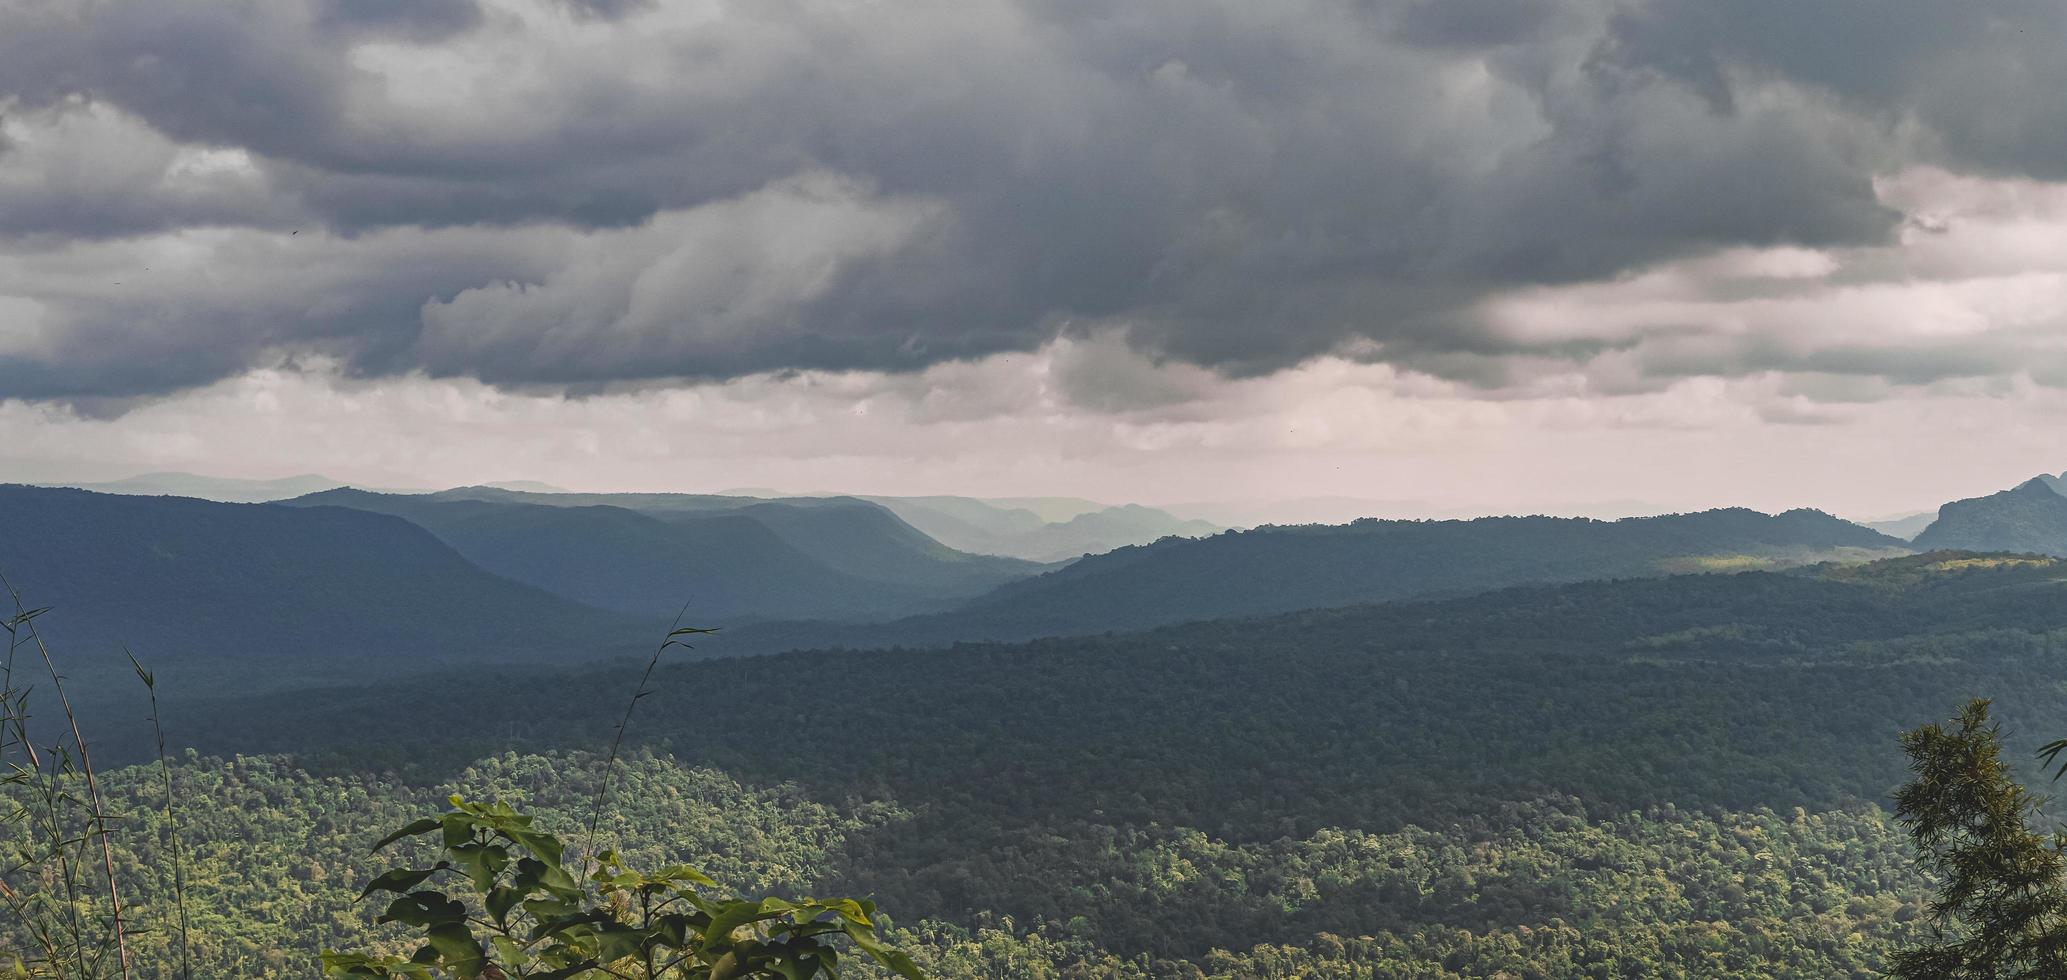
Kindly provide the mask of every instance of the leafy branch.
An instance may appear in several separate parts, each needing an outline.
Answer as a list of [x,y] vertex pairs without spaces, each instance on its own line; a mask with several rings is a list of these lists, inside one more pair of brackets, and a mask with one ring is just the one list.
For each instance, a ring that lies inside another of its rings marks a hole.
[[924,980],[908,955],[879,941],[873,903],[851,899],[751,900],[719,895],[714,880],[687,865],[646,872],[630,869],[610,850],[595,856],[596,870],[581,881],[567,870],[563,841],[533,826],[533,818],[498,803],[472,803],[454,795],[450,811],[407,824],[374,845],[377,852],[403,839],[435,835],[439,844],[432,864],[388,870],[367,885],[361,899],[383,892],[395,895],[377,921],[416,927],[422,944],[403,958],[332,952],[322,956],[326,977],[388,980],[471,980],[617,978],[621,980],[782,978],[796,980],[836,975],[842,939],[900,977]]

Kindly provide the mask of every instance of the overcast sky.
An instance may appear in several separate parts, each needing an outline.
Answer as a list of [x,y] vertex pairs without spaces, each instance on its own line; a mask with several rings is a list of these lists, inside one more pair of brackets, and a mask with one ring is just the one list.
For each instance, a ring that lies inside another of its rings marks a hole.
[[356,482],[417,485],[528,478],[584,489],[716,489],[745,485],[903,493],[1065,494],[1155,502],[1346,495],[1456,511],[1817,506],[1859,517],[1916,509],[2067,467],[2067,3],[1932,0],[1128,0],[0,0],[0,479],[86,479],[168,468],[258,478],[313,471]]

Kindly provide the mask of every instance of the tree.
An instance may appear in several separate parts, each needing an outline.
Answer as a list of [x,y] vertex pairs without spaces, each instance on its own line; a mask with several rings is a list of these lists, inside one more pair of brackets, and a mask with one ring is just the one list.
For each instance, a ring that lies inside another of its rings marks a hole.
[[1896,793],[1897,815],[1923,852],[1925,864],[1939,878],[1940,892],[1931,907],[1935,934],[1929,942],[1896,954],[1894,975],[1910,980],[2014,980],[2067,977],[2067,837],[2047,837],[2031,828],[2040,800],[2015,780],[2001,758],[2001,732],[1989,719],[1989,701],[1976,700],[1963,707],[1952,729],[1935,723],[1903,734],[1902,740],[1914,777]]
[[[579,877],[565,865],[566,847],[557,837],[534,828],[532,818],[501,804],[474,804],[454,795],[450,812],[409,823],[374,845],[376,852],[409,837],[438,835],[437,860],[429,866],[388,870],[366,886],[361,898],[383,891],[397,894],[379,920],[420,928],[422,943],[406,958],[358,953],[325,953],[324,972],[331,977],[477,980],[615,978],[624,980],[785,978],[795,980],[834,975],[843,937],[884,967],[911,980],[925,980],[908,955],[878,941],[872,903],[850,899],[752,900],[714,896],[715,881],[686,865],[645,872],[629,869],[609,850],[595,856],[593,872]],[[459,898],[421,885],[448,882],[462,890]]]

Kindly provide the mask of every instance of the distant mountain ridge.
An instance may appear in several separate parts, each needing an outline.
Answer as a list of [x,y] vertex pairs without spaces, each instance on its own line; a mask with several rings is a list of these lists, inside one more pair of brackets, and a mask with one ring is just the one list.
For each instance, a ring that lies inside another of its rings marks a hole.
[[340,481],[316,474],[307,474],[267,480],[252,480],[204,476],[180,472],[158,472],[138,475],[114,481],[77,483],[69,486],[100,493],[188,497],[223,502],[256,503],[302,495],[345,485]]
[[[247,503],[270,502],[352,485],[317,473],[273,479],[247,479],[208,476],[176,471],[141,474],[113,481],[44,484],[112,494],[189,497],[220,502]],[[486,484],[491,487],[536,492],[565,492],[543,482],[523,480]],[[361,487],[375,492],[390,493],[425,493],[431,491],[420,489]]]
[[305,474],[275,479],[242,479],[169,471],[143,474],[112,481],[45,484],[116,494],[176,496],[237,503],[277,502],[344,487],[382,494],[442,494],[453,496],[499,491],[533,495],[526,502],[556,505],[599,504],[657,511],[738,510],[758,500],[793,505],[816,499],[863,501],[877,505],[952,552],[1048,564],[1177,535],[1194,537],[1219,532],[1223,525],[1175,516],[1161,509],[1132,504],[1114,506],[1076,497],[977,498],[946,496],[903,497],[832,494],[788,494],[767,488],[741,488],[717,494],[677,493],[577,493],[539,481],[517,480],[444,490],[359,485],[318,474]]
[[[667,612],[641,617],[617,616],[484,571],[423,529],[394,517],[356,510],[225,503],[178,497],[116,495],[69,489],[0,485],[0,566],[31,605],[54,607],[38,624],[85,663],[128,670],[119,648],[129,644],[147,661],[167,668],[197,659],[265,664],[252,678],[308,672],[357,676],[458,659],[565,659],[599,653],[630,653]],[[189,684],[201,680],[193,671],[178,672]]]
[[1147,544],[1166,537],[1199,537],[1219,532],[1223,527],[1206,521],[1182,519],[1159,509],[1134,504],[1109,506],[1066,498],[1017,498],[994,500],[960,497],[875,497],[863,498],[886,507],[917,529],[953,548],[974,553],[1004,555],[1040,562],[1061,561],[1129,546]]
[[2067,557],[2067,497],[2061,494],[2062,478],[2043,474],[2013,488],[1990,495],[1950,502],[1941,507],[1937,519],[1914,539],[1919,548],[2036,553]]
[[1937,511],[1926,511],[1876,520],[1863,520],[1855,522],[1861,525],[1891,536],[1912,541],[1936,519]]
[[752,650],[818,645],[855,647],[1020,639],[1142,629],[1180,622],[1473,593],[1510,586],[1807,564],[1839,557],[1868,558],[1911,553],[1906,542],[1817,511],[1796,510],[1774,515],[1736,508],[1605,522],[1578,518],[1497,517],[1463,521],[1360,521],[1345,525],[1267,527],[1197,539],[1172,539],[1089,557],[1053,572],[1006,585],[951,612],[846,632],[801,625],[768,628],[735,638]]
[[[1199,537],[1225,529],[1223,525],[1173,514],[1166,509],[1135,504],[1111,505],[1076,497],[1017,497],[987,498],[947,495],[910,496],[852,495],[885,508],[936,541],[963,552],[1011,557],[1043,563],[1061,562],[1172,536]],[[842,496],[824,493],[793,495],[766,488],[738,488],[726,493],[783,501]]]
[[287,506],[339,506],[393,515],[420,525],[485,569],[589,605],[630,613],[671,612],[685,603],[697,622],[733,623],[776,618],[883,620],[940,608],[1040,570],[1041,566],[1006,558],[956,553],[914,530],[880,507],[850,498],[808,498],[779,501],[709,495],[534,493],[472,487],[421,495],[378,494],[348,489],[331,490],[282,502]]

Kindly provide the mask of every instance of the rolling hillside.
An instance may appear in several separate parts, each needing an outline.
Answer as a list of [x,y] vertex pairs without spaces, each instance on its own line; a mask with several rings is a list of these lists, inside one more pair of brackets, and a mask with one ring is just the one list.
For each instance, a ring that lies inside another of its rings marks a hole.
[[[1456,599],[1413,601],[1186,624],[1135,633],[919,650],[709,660],[666,667],[656,717],[644,736],[711,763],[769,778],[868,783],[882,759],[924,800],[952,800],[979,784],[1043,813],[1083,812],[1093,805],[1134,820],[1185,819],[1234,835],[1274,834],[1281,816],[1387,826],[1418,804],[1402,795],[1408,773],[1422,790],[1463,798],[1501,782],[1517,791],[1556,788],[1619,806],[1666,800],[1733,805],[1828,805],[1877,796],[1902,778],[1894,727],[1935,716],[1978,689],[2004,698],[2006,717],[2037,723],[2033,736],[2067,724],[2037,707],[2067,705],[2067,688],[2028,679],[2055,675],[2067,647],[2067,573],[2060,561],[1939,552],[1850,566],[1520,587]],[[510,697],[533,746],[593,744],[609,732],[622,678],[567,676],[555,683],[510,682],[526,694],[484,690],[468,698]],[[337,746],[295,728],[292,709],[222,711],[206,737],[228,746],[321,752]],[[798,719],[802,734],[877,731],[884,737],[841,741],[834,756],[799,754],[751,726],[758,715]],[[325,698],[326,712],[411,715],[393,691],[377,688]],[[1638,772],[1598,754],[1624,750],[1680,764]],[[1070,788],[1069,792],[1024,795],[1013,766]],[[798,675],[836,677],[845,695],[826,702],[818,688],[790,683]],[[1293,771],[1305,773],[1304,801],[1274,794],[1269,785]],[[687,709],[712,689],[737,695],[701,714]],[[1172,773],[1166,794],[1139,793],[1150,772]],[[458,764],[490,746],[482,739],[448,754]],[[1799,738],[1831,742],[1824,750],[1802,751]]]
[[[1651,874],[1615,873],[1614,895],[1648,888],[1653,918],[1678,922],[1701,894],[1730,907],[1729,922],[1793,920],[1840,908],[1913,920],[1922,902],[1888,894],[1893,879],[1878,873],[1805,911],[1770,914],[1744,894],[1760,879],[1794,891],[1901,851],[1901,840],[1817,845],[1783,876],[1767,878],[1780,849],[1772,829],[1827,827],[1840,811],[1883,826],[1879,802],[1908,772],[1895,736],[1978,693],[1996,696],[2012,760],[2060,732],[2067,693],[2057,682],[2067,627],[2060,562],[1938,552],[1865,566],[1524,587],[1475,596],[1190,624],[1140,633],[925,651],[806,653],[671,665],[661,670],[636,742],[664,749],[683,764],[715,766],[748,784],[794,786],[818,802],[892,798],[910,814],[893,827],[847,841],[836,885],[956,920],[1045,917],[1126,956],[1197,957],[1235,932],[1239,945],[1372,930],[1374,919],[1440,914],[1450,926],[1565,921],[1581,932],[1602,927],[1571,900],[1577,872],[1626,865],[1626,848],[1588,849],[1568,872],[1519,873],[1510,892],[1492,872],[1435,886],[1418,866],[1402,869],[1398,885],[1358,887],[1318,869],[1318,853],[1363,854],[1396,868],[1406,849],[1358,850],[1356,834],[1444,829],[1470,838],[1456,847],[1505,867],[1547,834],[1591,820],[1668,821],[1730,809],[1766,815],[1767,829],[1720,836],[1743,841],[1744,855],[1710,885],[1692,884],[1685,859]],[[420,781],[450,778],[491,753],[607,743],[623,678],[566,675],[510,678],[459,694],[455,703],[514,723],[488,737],[439,727],[437,694],[389,685],[325,693],[313,718],[373,718],[405,746],[312,737],[292,707],[245,701],[210,712],[203,744],[288,750],[317,771],[399,770]],[[1877,976],[1871,965],[1819,965],[1785,953],[1743,976]],[[1143,842],[1166,835],[1189,842],[1182,857],[1145,860]],[[1311,840],[1315,854],[1265,863],[1245,853]],[[1624,965],[1603,976],[1713,976]],[[1275,974],[1350,977],[1348,969]],[[1401,976],[1499,976],[1426,970]]]

